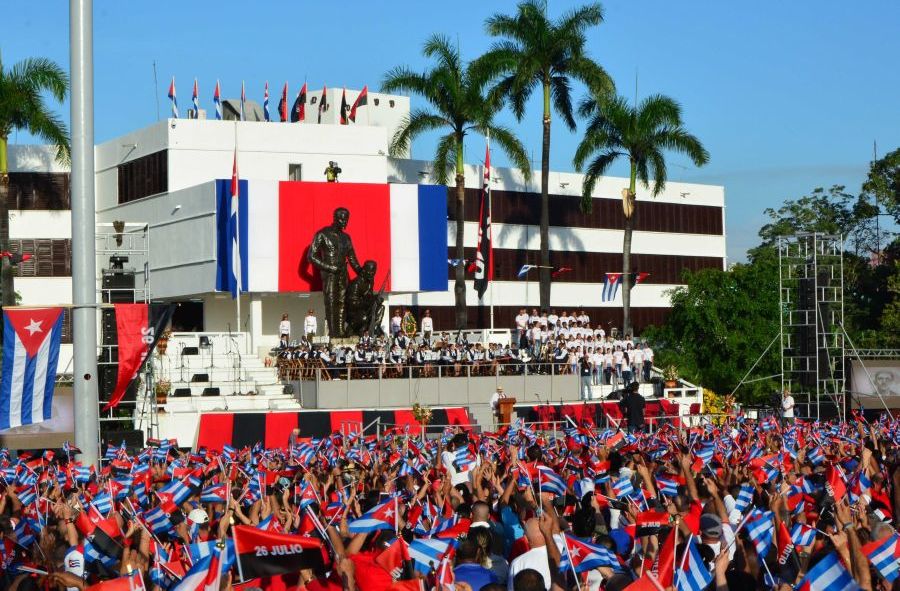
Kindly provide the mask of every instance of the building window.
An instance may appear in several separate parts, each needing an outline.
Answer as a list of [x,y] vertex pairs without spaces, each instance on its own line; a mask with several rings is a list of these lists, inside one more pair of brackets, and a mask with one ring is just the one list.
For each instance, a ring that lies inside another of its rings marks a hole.
[[302,164],[288,164],[288,181],[302,181]]
[[392,99],[390,99],[389,102],[389,107],[392,108],[395,106],[395,101]]
[[33,255],[28,261],[24,261],[15,267],[15,276],[22,277],[64,277],[71,276],[71,241],[67,239],[16,239],[9,242],[11,252]]
[[118,166],[118,203],[121,204],[152,195],[168,192],[167,150],[154,153],[144,156]]
[[380,103],[380,99],[378,98],[374,98],[373,103],[374,101],[374,106],[378,106]]
[[318,97],[316,96],[312,96],[310,99],[309,104],[314,105],[317,103]]
[[70,209],[70,178],[68,173],[11,172],[9,176],[9,191],[7,200],[8,208],[12,210],[65,210]]

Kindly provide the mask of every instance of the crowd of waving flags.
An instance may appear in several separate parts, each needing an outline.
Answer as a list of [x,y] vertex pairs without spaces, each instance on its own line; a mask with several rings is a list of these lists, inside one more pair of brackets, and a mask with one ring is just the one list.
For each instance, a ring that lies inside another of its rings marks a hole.
[[[277,114],[281,122],[306,122],[307,85],[305,81],[289,109],[289,83],[285,82],[279,103]],[[365,85],[351,104],[347,100],[346,89],[343,90],[339,121],[342,126],[357,122],[358,109],[368,105],[368,89]],[[198,80],[194,78],[191,101],[192,108],[189,114],[190,118],[198,118],[201,107],[200,91]],[[216,80],[213,93],[214,115],[215,120],[222,120],[223,116],[220,81]],[[175,76],[171,80],[167,95],[171,102],[171,118],[180,118],[180,112],[177,101]],[[324,113],[329,109],[326,84],[317,102],[317,123],[321,123]],[[263,92],[263,115],[266,122],[272,121],[269,109],[269,84],[266,80]],[[245,120],[246,89],[243,80],[241,84],[240,101],[238,117],[241,121]]]
[[[57,487],[81,506],[74,524],[85,538],[84,555],[90,572],[116,577],[125,539],[115,514],[132,515],[152,536],[148,579],[163,589],[216,589],[232,567],[241,573],[243,580],[278,576],[304,568],[325,569],[336,557],[325,528],[346,516],[350,533],[405,532],[376,561],[395,578],[405,578],[416,572],[435,582],[452,582],[452,557],[456,541],[467,533],[472,521],[455,513],[446,498],[442,507],[409,488],[385,489],[379,502],[363,513],[352,513],[345,489],[325,489],[304,476],[312,470],[324,473],[345,462],[354,462],[360,469],[435,479],[442,449],[456,434],[448,428],[439,439],[425,439],[394,426],[377,437],[336,433],[320,439],[291,440],[285,448],[248,447],[180,451],[175,440],[150,440],[149,447],[130,453],[124,444],[107,446],[102,470],[77,462],[78,449],[65,445],[62,453],[13,454],[0,449],[0,481],[23,505],[11,541],[29,549],[48,525],[48,495]],[[657,558],[634,573],[625,553],[566,533],[561,538],[559,570],[577,580],[596,567],[631,573],[650,587],[700,591],[713,582],[712,570],[700,554],[700,503],[694,502],[683,520],[691,535],[680,538],[663,506],[670,494],[685,494],[687,477],[745,469],[750,480],[734,491],[731,524],[744,531],[772,586],[801,579],[798,589],[835,591],[860,587],[837,552],[820,556],[800,578],[797,551],[813,546],[821,536],[816,521],[824,505],[816,498],[854,505],[865,495],[869,507],[892,521],[894,507],[884,478],[876,478],[872,464],[859,461],[865,440],[878,440],[900,445],[900,422],[885,417],[873,423],[798,422],[783,428],[767,420],[756,422],[737,417],[720,424],[691,427],[669,424],[650,435],[598,428],[585,421],[556,435],[534,431],[521,420],[496,432],[469,433],[468,444],[453,452],[454,465],[462,469],[486,460],[507,468],[503,473],[520,488],[562,499],[591,495],[600,509],[633,506],[633,520],[622,510],[620,527],[636,545],[642,537],[666,533]],[[268,516],[254,525],[233,525],[232,537],[218,542],[193,539],[183,544],[160,543],[185,519],[181,509],[194,498],[217,512],[233,490],[240,505],[250,507],[284,477],[290,484],[283,489],[296,519],[292,527]],[[890,584],[900,575],[900,537],[894,531],[862,545],[861,552],[874,570]],[[641,455],[659,462],[648,481],[613,472],[606,451]],[[21,318],[7,316],[8,334],[55,326],[57,311],[39,315],[23,309]],[[105,582],[102,590],[143,588],[145,580],[138,571]],[[783,492],[790,522],[770,507],[764,484],[770,483]],[[821,454],[820,480],[798,470]],[[543,460],[533,462],[524,451],[535,444],[542,450]],[[47,335],[12,346],[42,348]],[[10,558],[8,568],[35,570],[36,566]]]

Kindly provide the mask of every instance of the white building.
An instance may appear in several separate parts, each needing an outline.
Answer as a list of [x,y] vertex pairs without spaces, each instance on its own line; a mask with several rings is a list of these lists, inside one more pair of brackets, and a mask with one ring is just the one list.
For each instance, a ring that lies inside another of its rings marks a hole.
[[[342,89],[331,89],[322,126],[315,123],[318,109],[312,102],[322,91],[309,90],[305,124],[173,119],[159,122],[96,146],[97,222],[120,221],[148,224],[151,244],[148,264],[151,298],[185,303],[178,321],[191,330],[218,331],[237,330],[236,304],[227,293],[215,291],[210,282],[216,268],[215,180],[230,178],[236,145],[241,179],[252,184],[294,180],[325,182],[324,170],[331,159],[340,163],[342,183],[431,183],[427,161],[388,158],[388,144],[398,123],[409,111],[409,98],[370,93],[368,105],[360,109],[356,124],[338,125]],[[670,182],[661,196],[653,198],[641,187],[633,247],[633,270],[651,273],[632,293],[632,319],[637,329],[662,321],[670,304],[666,291],[679,283],[682,269],[725,268],[724,187]],[[578,212],[582,175],[551,171],[551,261],[554,266],[572,268],[554,280],[551,303],[558,312],[584,309],[597,324],[616,326],[621,322],[621,295],[613,302],[600,302],[604,273],[621,271],[622,220],[620,192],[628,179],[608,177],[597,184],[592,215]],[[12,205],[11,236],[15,247],[35,254],[35,261],[23,265],[16,286],[27,305],[61,304],[71,301],[71,271],[66,257],[70,228],[67,176],[44,147],[11,146],[13,196],[21,205]],[[521,264],[538,264],[540,171],[527,184],[519,171],[496,167],[492,172],[495,284],[480,306],[473,288],[467,291],[471,328],[489,325],[488,305],[493,297],[496,327],[510,327],[518,308],[538,306],[537,270],[521,280],[516,277]],[[324,327],[321,293],[303,294],[265,290],[242,296],[240,330],[248,333],[255,351],[275,345],[280,314],[287,312],[298,326],[309,307],[315,310]],[[453,281],[448,266],[447,291],[389,294],[389,306],[412,306],[417,315],[430,308],[437,330],[453,329]],[[465,239],[468,259],[476,243],[479,193],[483,176],[479,165],[469,165],[466,171],[467,198]],[[454,195],[448,196],[448,258],[455,257]],[[59,209],[53,209],[41,200],[40,182],[56,182]],[[132,260],[128,265],[141,270],[144,261]],[[259,207],[250,191],[249,208]],[[63,351],[61,370],[71,357]],[[98,270],[108,266],[108,260],[98,260]],[[348,90],[350,105],[358,92]],[[256,211],[258,217],[277,213]],[[353,217],[351,224],[367,222]]]

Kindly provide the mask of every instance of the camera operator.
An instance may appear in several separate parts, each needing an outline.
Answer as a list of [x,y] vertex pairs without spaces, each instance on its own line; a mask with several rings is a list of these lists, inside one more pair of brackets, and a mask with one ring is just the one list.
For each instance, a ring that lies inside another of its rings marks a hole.
[[342,170],[335,161],[329,161],[328,166],[324,172],[327,182],[338,182],[338,177]]

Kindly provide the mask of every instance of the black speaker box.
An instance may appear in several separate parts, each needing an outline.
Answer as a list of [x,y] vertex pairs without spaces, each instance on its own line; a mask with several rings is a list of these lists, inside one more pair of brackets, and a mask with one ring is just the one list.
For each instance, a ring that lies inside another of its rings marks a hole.
[[102,298],[104,303],[134,303],[135,272],[133,270],[104,270],[101,284],[102,290]]
[[201,395],[204,396],[220,396],[220,389],[217,387],[205,387]]
[[119,446],[124,441],[130,454],[144,447],[144,433],[140,430],[117,430],[115,431],[108,431],[104,433],[101,449],[105,452],[107,445]]
[[191,347],[184,347],[181,354],[184,355],[199,355],[199,348],[195,346]]
[[173,393],[173,397],[191,397],[191,388],[176,388]]
[[193,383],[200,382],[209,382],[209,374],[203,373],[201,374],[194,374],[191,379],[192,384]]

